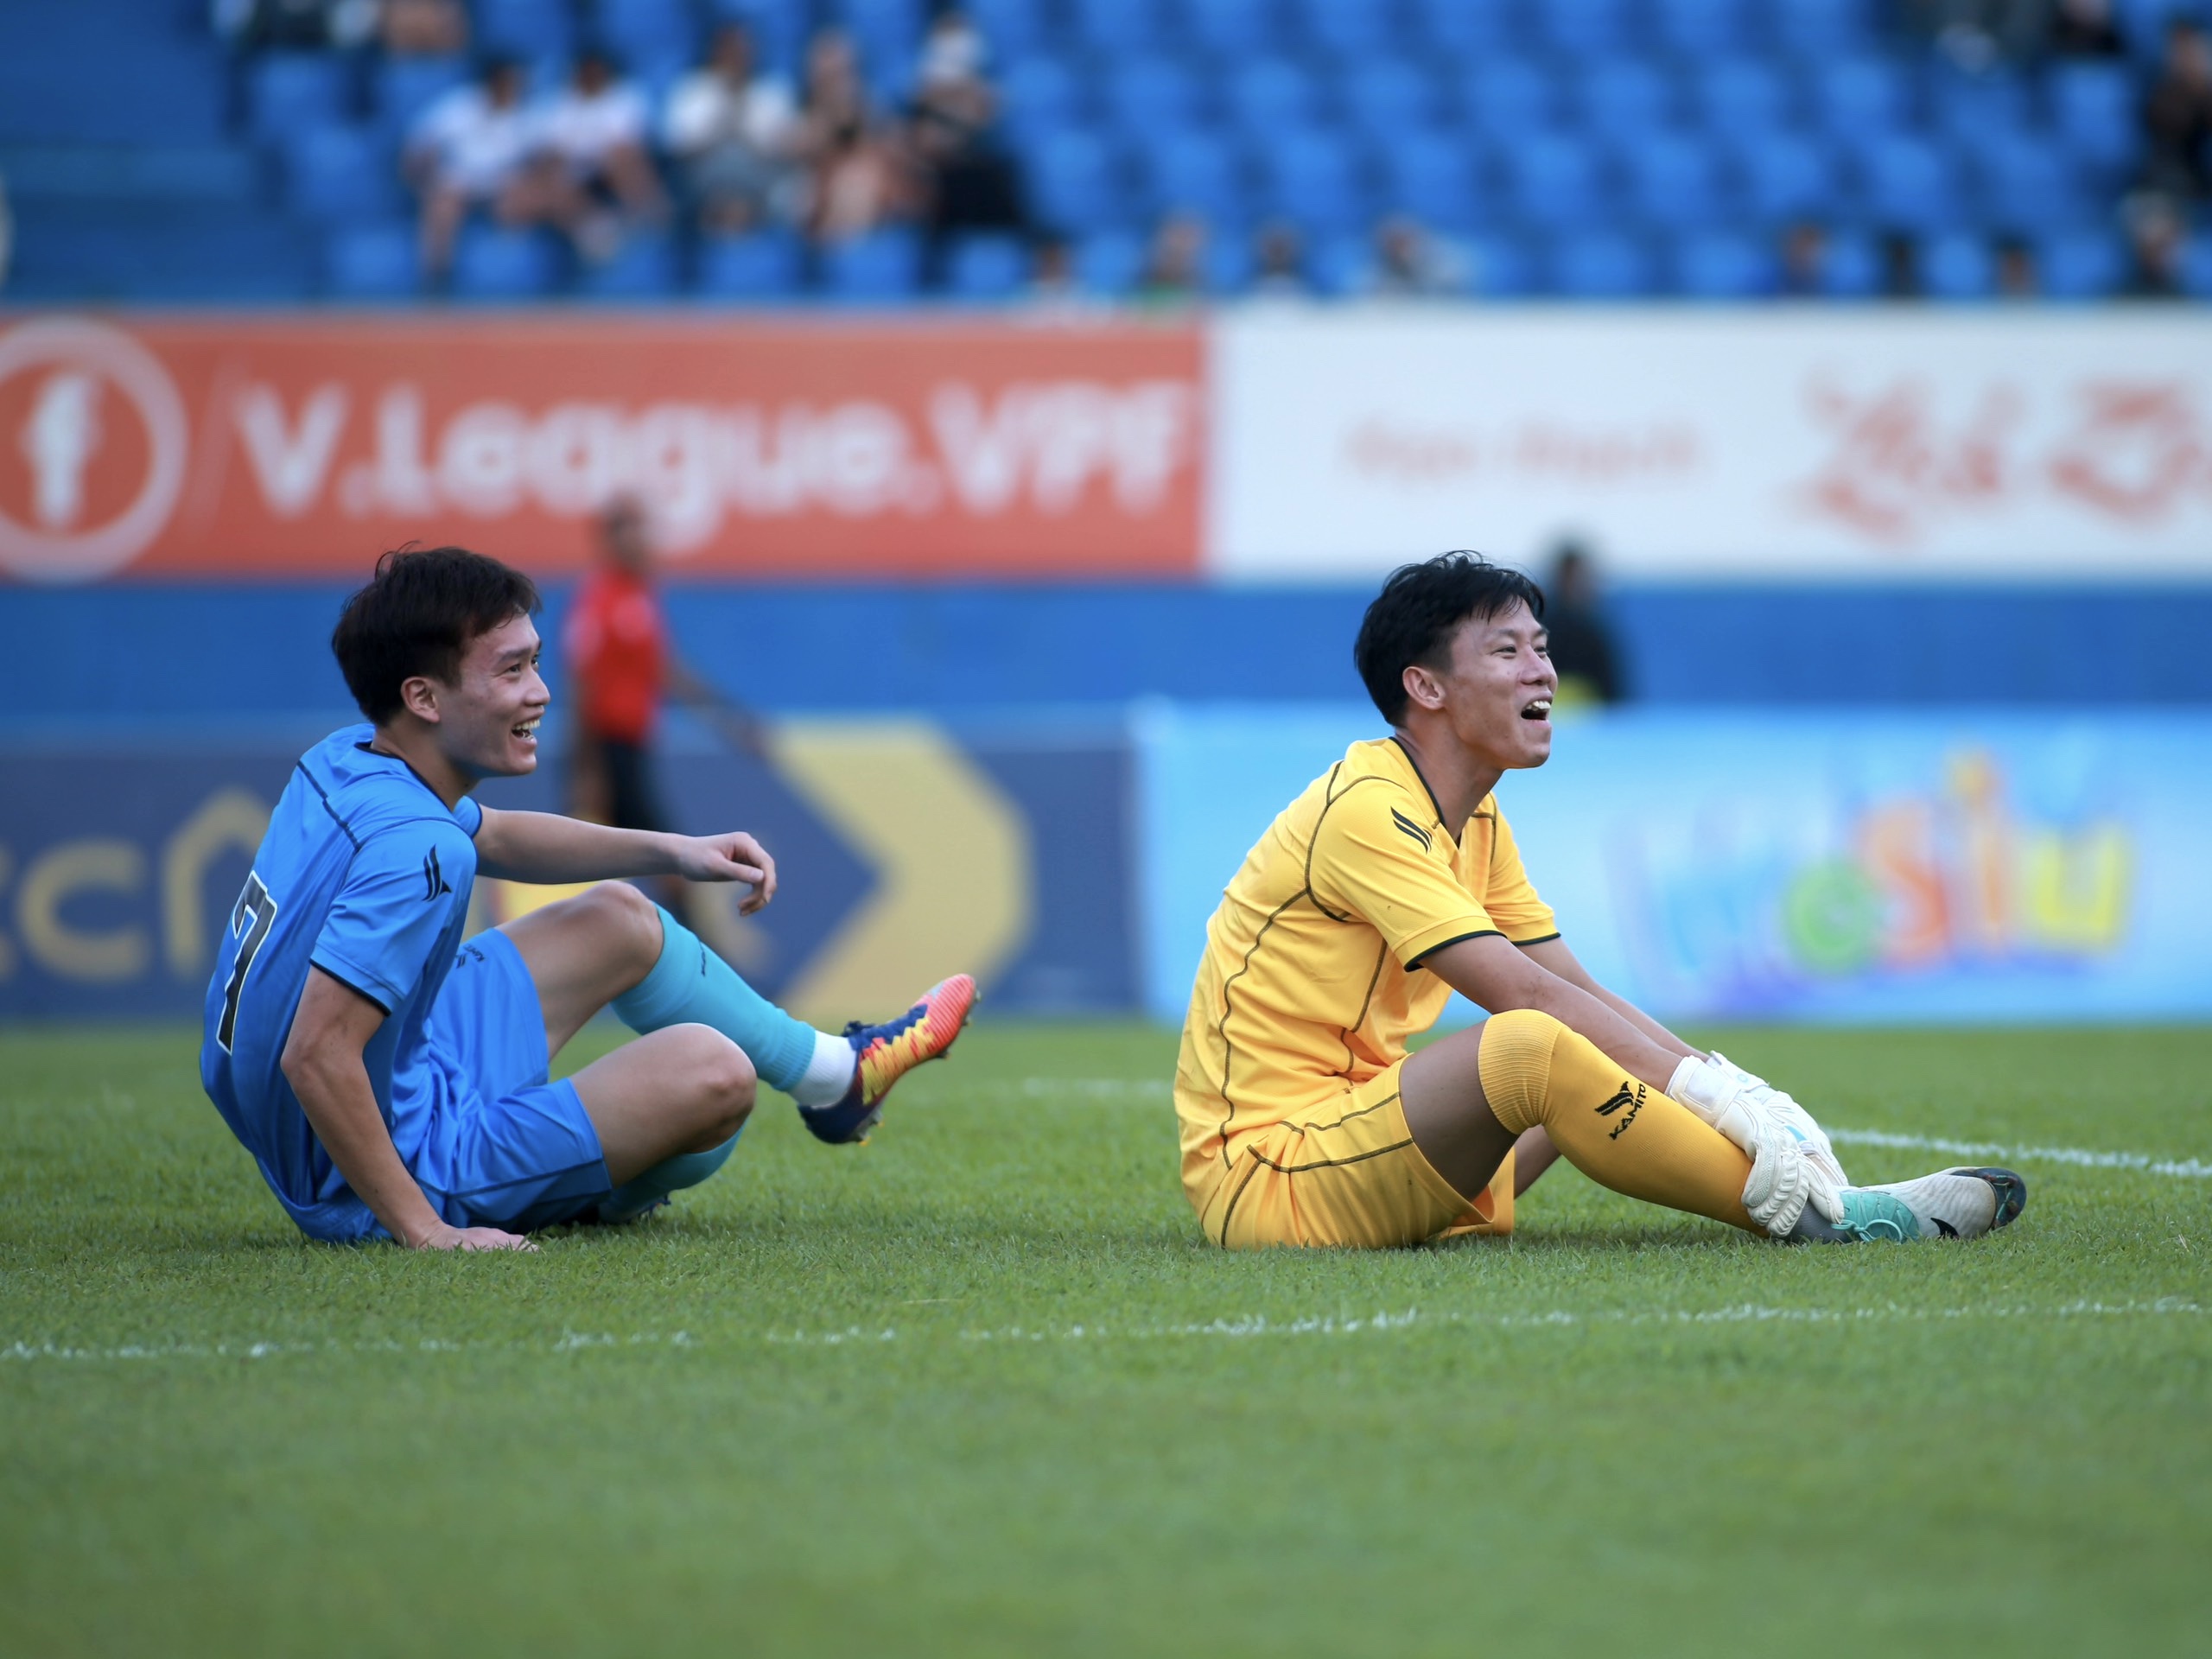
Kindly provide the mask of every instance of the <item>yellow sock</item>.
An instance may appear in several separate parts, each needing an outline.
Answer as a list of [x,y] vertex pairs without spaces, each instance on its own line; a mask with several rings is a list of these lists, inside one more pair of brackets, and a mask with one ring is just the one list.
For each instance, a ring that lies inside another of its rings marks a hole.
[[1547,1013],[1518,1009],[1495,1015],[1482,1028],[1478,1061],[1483,1090],[1499,1123],[1518,1134],[1541,1122],[1560,1153],[1592,1179],[1625,1195],[1763,1233],[1742,1206],[1751,1161],[1738,1147],[1681,1104],[1627,1075],[1591,1042]]

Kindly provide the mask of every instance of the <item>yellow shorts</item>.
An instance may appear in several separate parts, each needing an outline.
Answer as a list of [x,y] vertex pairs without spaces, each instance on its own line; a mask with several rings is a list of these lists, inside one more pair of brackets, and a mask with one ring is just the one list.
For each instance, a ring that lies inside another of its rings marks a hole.
[[1392,1249],[1464,1234],[1508,1235],[1513,1228],[1514,1160],[1510,1152],[1487,1189],[1471,1205],[1436,1172],[1412,1140],[1398,1094],[1402,1061],[1363,1084],[1297,1111],[1249,1141],[1208,1194],[1192,1193],[1208,1238],[1229,1249],[1281,1246]]

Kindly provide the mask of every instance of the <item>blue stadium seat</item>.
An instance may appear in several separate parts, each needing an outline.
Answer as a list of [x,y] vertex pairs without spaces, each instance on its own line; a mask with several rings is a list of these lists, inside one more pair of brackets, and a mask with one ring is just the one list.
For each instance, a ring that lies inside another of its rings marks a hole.
[[1423,133],[1382,149],[1376,155],[1383,179],[1384,204],[1390,211],[1406,213],[1427,226],[1447,232],[1469,229],[1491,217],[1476,157],[1464,138],[1455,133]]
[[332,298],[358,300],[410,300],[421,295],[422,281],[415,234],[410,227],[397,222],[336,227],[329,234],[324,249],[323,291]]
[[2184,293],[2196,300],[2212,300],[2212,236],[2201,234],[2191,238],[2184,249],[2182,260],[2182,283]]
[[1068,0],[1078,36],[1089,45],[1127,54],[1153,50],[1177,43],[1180,32],[1166,27],[1160,0]]
[[539,298],[551,292],[560,278],[560,259],[548,236],[535,231],[472,224],[465,227],[456,245],[450,279],[453,296],[462,300],[497,302]]
[[2135,160],[2141,144],[2137,87],[2126,66],[2113,63],[2081,62],[2058,65],[2050,73],[2048,86],[2051,128],[2077,157],[2095,168],[2116,174]]
[[1795,115],[1791,90],[1781,69],[1764,58],[1736,57],[1714,60],[1702,66],[1689,81],[1690,101],[1700,122],[1715,134],[1746,138],[1792,125]]
[[397,159],[392,143],[378,130],[364,125],[315,125],[294,134],[281,149],[285,172],[287,206],[298,216],[326,224],[395,216],[403,206]]
[[1872,34],[1867,0],[1777,0],[1765,10],[1777,44],[1790,52],[1808,59],[1861,47]]
[[726,20],[744,23],[753,36],[759,61],[783,74],[796,76],[801,69],[804,48],[812,22],[807,7],[798,0],[704,0],[709,25]]
[[1523,222],[1552,229],[1576,226],[1596,220],[1607,207],[1603,172],[1595,148],[1578,137],[1553,134],[1535,134],[1502,152],[1503,168],[1513,207]]
[[1527,244],[1517,237],[1499,233],[1486,233],[1459,239],[1468,260],[1468,289],[1486,297],[1500,298],[1528,295],[1537,289],[1535,262]]
[[1872,56],[1848,56],[1821,61],[1808,70],[1811,99],[1823,125],[1838,138],[1856,147],[1911,124],[1910,89],[1901,65]]
[[1125,133],[1135,135],[1195,124],[1202,111],[1198,81],[1189,64],[1175,57],[1149,56],[1131,60],[1103,78],[1103,106]]
[[1478,130],[1498,141],[1511,143],[1550,128],[1558,118],[1560,102],[1555,81],[1541,67],[1525,59],[1503,56],[1476,59],[1460,79],[1459,89],[1463,110],[1468,120]]
[[1231,296],[1248,288],[1253,279],[1256,264],[1250,238],[1217,232],[1209,238],[1201,257],[1204,286],[1210,294]]
[[2091,198],[2073,157],[2038,134],[2017,132],[2002,134],[1977,146],[1974,161],[1986,221],[2014,232],[2044,232],[2079,224],[2099,211],[2100,204]]
[[1321,53],[1352,57],[1376,54],[1395,48],[1399,43],[1399,32],[1390,0],[1294,0],[1293,8],[1304,38]]
[[1752,133],[1736,149],[1736,166],[1749,207],[1757,215],[1770,221],[1805,215],[1826,217],[1833,212],[1836,200],[1836,166],[1833,152],[1823,141],[1785,134]]
[[1107,297],[1124,296],[1137,285],[1147,257],[1143,241],[1132,232],[1115,230],[1087,237],[1076,245],[1073,262],[1077,281],[1085,290]]
[[1440,100],[1435,81],[1421,66],[1402,57],[1376,56],[1353,62],[1341,83],[1341,98],[1347,117],[1357,130],[1368,139],[1385,147],[1402,136],[1430,128],[1440,113]]
[[403,137],[424,111],[441,97],[471,79],[471,71],[467,59],[456,58],[405,57],[384,59],[375,68],[375,116],[388,133]]
[[1026,159],[1030,197],[1046,224],[1065,233],[1077,234],[1121,223],[1128,216],[1114,158],[1107,145],[1095,134],[1078,129],[1065,129],[1043,136]]
[[1745,43],[1750,24],[1744,0],[1656,0],[1652,7],[1654,32],[1658,44],[1688,60],[1698,60],[1740,49]]
[[1232,116],[1250,136],[1263,142],[1287,130],[1309,124],[1318,115],[1318,99],[1313,78],[1300,64],[1287,59],[1270,57],[1240,63],[1231,67],[1227,84],[1227,105]]
[[1923,289],[1929,298],[1948,301],[1981,301],[1993,296],[1996,291],[1996,262],[1993,250],[1985,238],[1964,231],[1949,231],[1929,238],[1920,245],[1919,267]]
[[969,0],[963,8],[984,37],[995,64],[1006,62],[1010,58],[1044,48],[1050,33],[1046,0]]
[[1733,205],[1713,146],[1701,138],[1665,132],[1624,143],[1618,151],[1619,164],[1628,187],[1628,199],[1645,225],[1656,228],[1688,229],[1709,226],[1729,216]]
[[997,83],[1004,121],[1023,144],[1033,143],[1045,132],[1080,124],[1089,113],[1083,99],[1081,82],[1065,62],[1052,57],[1026,57],[1011,63]]
[[1192,213],[1217,225],[1240,225],[1252,210],[1249,193],[1234,149],[1218,136],[1194,130],[1150,135],[1139,149],[1147,184],[1147,206],[1154,217],[1177,213]]
[[1891,137],[1869,144],[1859,157],[1865,207],[1880,225],[1932,232],[1959,219],[1961,207],[1957,170],[1948,151],[1918,138]]
[[2026,80],[2012,73],[1993,71],[1978,76],[1944,73],[1930,88],[1929,108],[1936,129],[1954,143],[1973,144],[1986,141],[1998,133],[2024,131],[2032,125],[2031,88]]
[[1515,48],[1521,42],[1517,10],[1510,0],[1407,0],[1418,35],[1437,49],[1453,56],[1471,60]]
[[944,288],[949,296],[971,301],[1000,301],[1018,296],[1027,283],[1032,261],[1027,247],[1020,237],[1004,234],[972,234],[961,237],[951,245],[945,264]]
[[2069,301],[2094,301],[2110,297],[2120,292],[2127,278],[2128,257],[2117,235],[2105,229],[2085,227],[2057,233],[2038,239],[2037,261],[2044,292],[2049,298]]
[[858,48],[864,73],[879,96],[899,99],[909,90],[929,9],[925,0],[831,0],[830,16],[848,30]]
[[335,53],[270,52],[250,60],[246,73],[246,98],[249,124],[254,136],[264,141],[283,142],[307,129],[344,122],[351,118],[352,86],[350,67]]
[[1672,263],[1674,289],[1687,298],[1711,301],[1739,301],[1771,296],[1777,288],[1777,260],[1770,245],[1738,231],[1705,231],[1682,237],[1675,245]]
[[510,56],[539,66],[559,65],[573,55],[577,43],[574,16],[563,0],[474,0],[474,44],[484,54]]
[[647,81],[665,82],[696,62],[701,45],[696,21],[688,0],[599,0],[594,20],[598,41],[608,48],[632,76]]
[[1885,283],[1885,264],[1880,248],[1870,236],[1858,232],[1841,232],[1830,236],[1821,271],[1821,291],[1826,298],[1848,300],[1871,299],[1881,295]]
[[836,302],[858,305],[897,304],[911,300],[919,290],[920,247],[912,232],[895,228],[880,230],[823,249],[818,259],[823,296]]
[[1656,292],[1658,272],[1649,250],[1636,239],[1611,231],[1574,232],[1560,237],[1554,245],[1549,264],[1550,290],[1564,298],[1613,300],[1641,297]]
[[1262,175],[1268,184],[1265,212],[1293,221],[1310,232],[1337,233],[1359,228],[1372,218],[1372,203],[1347,146],[1332,134],[1310,129],[1293,131],[1260,148],[1256,156]]
[[609,259],[585,264],[579,270],[575,292],[585,299],[625,302],[655,301],[673,296],[680,289],[677,253],[673,239],[664,232],[633,232],[626,236]]
[[1224,58],[1230,60],[1279,51],[1287,42],[1287,30],[1274,0],[1182,0],[1182,25],[1187,35]]
[[770,231],[737,237],[709,238],[700,245],[696,284],[701,296],[716,298],[767,301],[786,299],[799,292],[804,268],[803,249],[795,237],[785,232]]
[[1637,134],[1671,124],[1676,113],[1676,89],[1672,79],[1646,60],[1615,56],[1592,60],[1573,80],[1573,99],[1584,130],[1622,143],[1633,143]]
[[1624,0],[1544,0],[1529,10],[1538,42],[1565,57],[1588,57],[1622,51],[1634,43],[1635,14]]

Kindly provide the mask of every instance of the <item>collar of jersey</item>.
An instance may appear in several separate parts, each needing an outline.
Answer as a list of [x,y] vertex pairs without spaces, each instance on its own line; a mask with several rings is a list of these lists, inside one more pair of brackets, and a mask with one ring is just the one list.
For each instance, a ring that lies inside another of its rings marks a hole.
[[1438,824],[1445,832],[1456,848],[1459,842],[1459,832],[1448,823],[1434,794],[1412,752],[1399,735],[1395,733],[1386,741],[1395,748],[1407,767],[1420,783],[1423,792],[1430,801]]

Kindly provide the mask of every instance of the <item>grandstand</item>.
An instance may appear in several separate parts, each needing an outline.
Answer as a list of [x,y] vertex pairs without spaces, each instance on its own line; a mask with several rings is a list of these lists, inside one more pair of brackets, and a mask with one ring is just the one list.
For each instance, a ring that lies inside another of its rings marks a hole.
[[[2212,237],[2180,219],[2167,266],[2146,276],[2127,197],[2145,175],[2144,97],[2161,60],[2172,0],[2125,0],[2113,9],[2122,52],[1965,64],[1935,49],[1882,0],[971,0],[998,117],[989,139],[1022,181],[1019,224],[936,236],[894,214],[861,233],[828,240],[789,223],[710,237],[683,210],[587,258],[546,228],[469,223],[448,273],[426,278],[400,153],[423,112],[473,75],[468,55],[388,55],[370,41],[316,49],[256,45],[243,7],[186,0],[75,0],[0,11],[0,168],[15,218],[14,261],[0,297],[16,302],[664,302],[880,304],[1006,302],[1028,289],[1038,244],[1063,248],[1078,288],[1104,300],[1145,294],[1149,246],[1163,220],[1196,219],[1197,291],[1226,298],[1269,286],[1252,251],[1264,227],[1292,226],[1290,284],[1336,296],[1372,287],[1378,225],[1414,223],[1453,251],[1448,286],[1496,298],[1740,300],[1786,293],[1846,300],[1903,294],[1968,302],[2012,292],[2088,302],[2153,289],[2212,298]],[[542,99],[588,45],[606,48],[657,109],[720,21],[744,21],[770,67],[795,79],[817,30],[848,29],[880,108],[908,106],[933,5],[918,0],[473,0],[472,48],[520,60]]]

